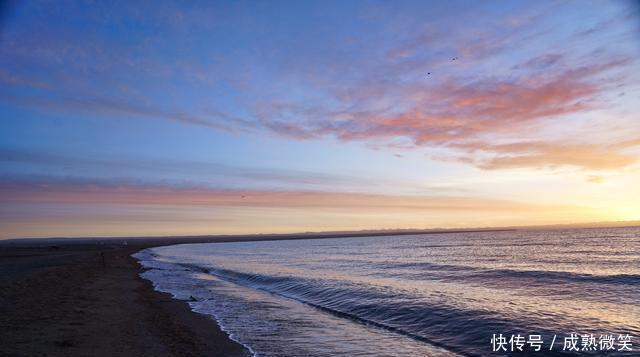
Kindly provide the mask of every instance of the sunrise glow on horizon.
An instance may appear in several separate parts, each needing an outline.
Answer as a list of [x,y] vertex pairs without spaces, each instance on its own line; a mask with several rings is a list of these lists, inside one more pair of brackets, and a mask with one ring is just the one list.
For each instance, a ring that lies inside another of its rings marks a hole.
[[487,227],[640,220],[640,9],[634,2],[606,1],[585,5],[577,1],[481,2],[368,1],[200,2],[27,2],[8,2],[0,18],[0,239],[29,237],[193,235],[385,229]]

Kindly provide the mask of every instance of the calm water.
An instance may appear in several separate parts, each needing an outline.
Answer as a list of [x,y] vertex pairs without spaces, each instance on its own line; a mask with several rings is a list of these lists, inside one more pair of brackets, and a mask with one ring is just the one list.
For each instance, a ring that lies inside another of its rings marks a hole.
[[[158,290],[172,293],[176,298],[188,300],[195,311],[213,316],[230,335],[260,356],[409,356],[508,355],[512,352],[492,352],[491,335],[501,333],[507,338],[518,333],[526,337],[532,334],[542,335],[543,351],[535,352],[525,347],[522,355],[563,355],[563,339],[571,334],[627,334],[631,336],[632,352],[612,352],[606,355],[640,356],[640,228],[545,231],[518,231],[282,241],[178,245],[149,249],[135,255],[150,269],[142,275],[153,282]],[[580,355],[604,355],[600,350]],[[549,352],[554,335],[558,338]]]

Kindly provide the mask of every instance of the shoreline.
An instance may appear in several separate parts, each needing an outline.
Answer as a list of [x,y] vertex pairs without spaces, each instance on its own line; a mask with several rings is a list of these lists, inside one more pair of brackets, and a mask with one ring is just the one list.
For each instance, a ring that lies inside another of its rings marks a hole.
[[[105,356],[252,356],[245,347],[230,338],[214,319],[192,311],[187,302],[173,299],[171,295],[156,291],[151,282],[139,276],[143,269],[131,254],[151,246],[129,246],[73,244],[60,246],[38,247],[0,247],[0,356],[84,356],[88,355]],[[104,264],[100,253],[104,253]]]
[[345,238],[374,237],[416,235],[433,235],[459,233],[483,233],[511,231],[517,231],[517,229],[465,229],[461,230],[439,230],[417,231],[371,232],[328,232],[306,233],[266,234],[226,235],[173,236],[146,236],[124,237],[60,237],[38,238],[20,238],[0,239],[0,248],[4,246],[13,247],[32,247],[52,245],[113,245],[118,246],[127,245],[138,246],[142,249],[168,245],[202,243],[252,242],[259,241],[292,240],[322,239]]

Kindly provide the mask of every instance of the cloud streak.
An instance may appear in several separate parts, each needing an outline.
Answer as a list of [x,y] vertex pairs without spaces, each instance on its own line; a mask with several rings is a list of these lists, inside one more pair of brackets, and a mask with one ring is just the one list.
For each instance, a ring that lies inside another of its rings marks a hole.
[[[204,161],[160,159],[139,157],[134,159],[130,158],[108,157],[101,158],[94,156],[87,158],[54,154],[29,150],[20,150],[5,148],[0,148],[0,162],[12,165],[17,169],[14,165],[33,165],[50,174],[67,175],[97,171],[100,177],[107,173],[111,176],[127,177],[146,176],[150,174],[156,174],[166,178],[176,174],[180,177],[188,177],[193,181],[200,177],[203,184],[216,184],[217,178],[229,178],[236,184],[267,186],[275,184],[288,186],[325,187],[333,187],[370,188],[384,182],[346,175],[334,174],[296,170],[236,166]],[[9,166],[5,166],[4,173],[9,173]]]
[[80,113],[112,118],[140,118],[171,121],[185,124],[230,132],[249,132],[254,125],[242,119],[233,117],[223,113],[209,110],[205,115],[191,112],[163,110],[159,105],[155,104],[154,107],[130,103],[129,101],[118,99],[87,98],[79,99],[65,98],[51,99],[29,96],[18,96],[7,94],[0,94],[0,101],[10,104],[15,104],[47,110],[55,110],[70,113]]
[[[625,153],[624,150],[640,146],[640,142],[630,141],[625,143],[595,145],[591,144],[578,144],[562,142],[522,142],[511,144],[504,144],[496,145],[484,143],[472,143],[457,146],[467,151],[469,155],[459,158],[459,160],[469,160],[469,163],[481,168],[490,170],[515,168],[524,166],[554,168],[565,166],[571,166],[593,170],[604,170],[619,169],[637,163],[639,158],[637,153]],[[475,152],[491,155],[491,157],[483,159],[468,159],[476,157]]]
[[226,189],[220,189],[191,185],[170,185],[158,183],[149,183],[78,179],[33,178],[29,180],[18,180],[4,177],[0,182],[0,191],[3,205],[36,204],[80,204],[103,205],[137,205],[231,207],[292,208],[301,209],[321,209],[332,208],[356,210],[366,209],[420,212],[468,211],[487,210],[495,212],[510,212],[533,213],[545,209],[557,210],[570,208],[568,206],[527,204],[511,201],[478,197],[438,196],[409,196],[325,191]]

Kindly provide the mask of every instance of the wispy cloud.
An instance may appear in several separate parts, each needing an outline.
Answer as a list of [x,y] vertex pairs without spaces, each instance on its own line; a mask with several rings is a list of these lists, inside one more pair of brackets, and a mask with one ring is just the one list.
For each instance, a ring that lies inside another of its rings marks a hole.
[[[10,173],[10,167],[5,164],[18,165],[34,165],[44,172],[55,174],[60,178],[69,177],[80,174],[85,174],[96,171],[102,176],[108,173],[110,177],[130,177],[147,176],[155,174],[161,177],[187,177],[202,186],[209,185],[221,185],[221,181],[216,178],[230,178],[235,185],[268,186],[276,185],[285,186],[320,187],[318,186],[369,189],[380,184],[385,184],[384,180],[376,181],[354,176],[297,170],[237,166],[205,161],[163,159],[142,157],[131,158],[127,157],[89,157],[61,155],[31,150],[22,150],[7,148],[0,148],[0,161],[5,163],[4,169],[0,171],[6,175]],[[13,179],[19,181],[18,177]]]
[[71,98],[62,98],[52,99],[30,96],[19,96],[4,94],[0,96],[0,101],[11,104],[16,104],[43,109],[60,111],[70,113],[81,113],[112,118],[142,118],[154,120],[160,119],[231,132],[249,131],[254,126],[241,119],[233,117],[223,113],[210,110],[206,113],[200,113],[177,111],[163,110],[159,104],[147,105],[134,104],[126,100],[120,99],[88,98],[75,99]]
[[597,175],[590,175],[586,178],[588,182],[593,183],[599,184],[604,182],[606,181],[605,177]]
[[511,212],[532,213],[543,209],[554,210],[565,210],[570,206],[554,205],[526,204],[512,201],[480,197],[436,196],[411,196],[304,190],[262,190],[240,189],[219,189],[194,185],[171,185],[160,183],[151,183],[110,180],[90,180],[79,178],[32,177],[28,180],[5,177],[0,179],[0,190],[3,204],[55,204],[136,205],[185,206],[229,207],[297,208],[311,209],[334,208],[362,209],[382,210],[387,209],[411,212],[415,214],[421,212],[469,211],[486,210],[496,212]]
[[[636,153],[625,153],[623,150],[640,146],[639,142],[630,141],[623,144],[579,144],[563,142],[522,142],[511,144],[468,143],[457,147],[467,151],[468,155],[457,158],[462,161],[466,160],[475,166],[485,169],[499,169],[525,167],[540,167],[555,168],[567,165],[592,170],[603,170],[623,168],[638,162],[639,158]],[[488,158],[477,158],[476,152],[488,154]]]

